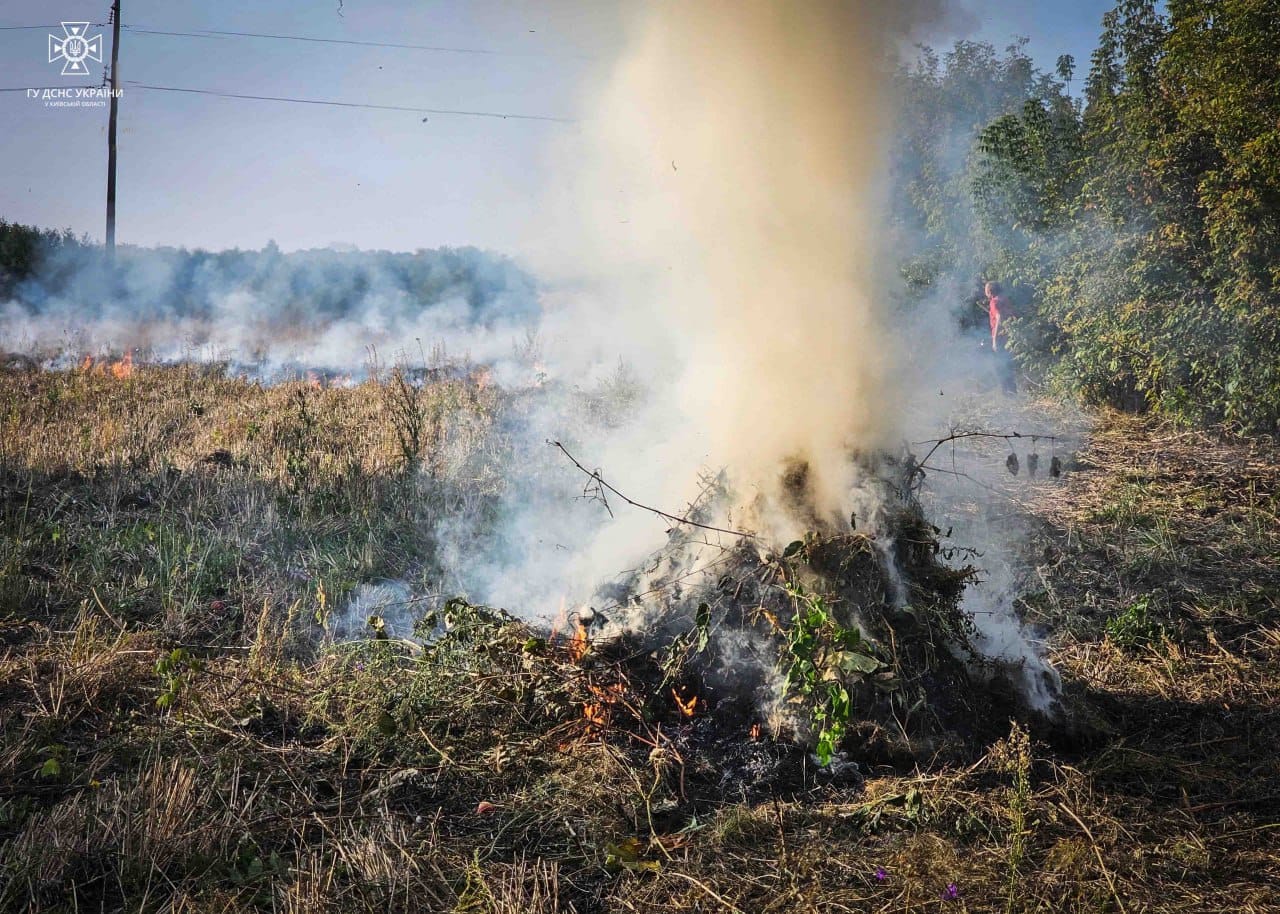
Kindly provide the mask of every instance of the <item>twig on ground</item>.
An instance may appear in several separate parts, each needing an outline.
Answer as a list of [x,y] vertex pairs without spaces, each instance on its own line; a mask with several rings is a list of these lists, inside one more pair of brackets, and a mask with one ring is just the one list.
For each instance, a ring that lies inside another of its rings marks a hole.
[[1092,849],[1118,908],[1122,914],[1126,914],[1126,908],[1117,890],[1114,878],[1106,864],[1102,853],[1092,832],[1084,821],[1064,802],[1058,802],[1058,807],[1070,817],[1082,830],[1089,840]]

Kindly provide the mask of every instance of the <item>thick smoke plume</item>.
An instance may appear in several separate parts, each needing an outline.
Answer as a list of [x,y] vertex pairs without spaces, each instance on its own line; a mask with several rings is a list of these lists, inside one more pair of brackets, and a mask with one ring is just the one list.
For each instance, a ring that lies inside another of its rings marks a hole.
[[[553,187],[529,252],[539,286],[509,261],[470,250],[399,254],[336,252],[122,252],[120,267],[108,278],[90,255],[72,248],[0,308],[0,322],[10,343],[75,350],[145,346],[157,358],[222,357],[259,366],[258,374],[315,366],[357,375],[373,346],[389,361],[437,344],[513,370],[496,375],[514,394],[492,450],[512,456],[488,474],[503,481],[498,506],[455,511],[441,519],[435,534],[439,579],[413,582],[440,597],[459,594],[543,619],[633,583],[669,525],[650,514],[572,497],[585,479],[545,442],[559,439],[637,499],[673,511],[695,501],[715,524],[754,530],[770,545],[784,544],[814,526],[845,529],[853,513],[859,530],[877,534],[887,483],[874,477],[877,454],[898,449],[905,438],[945,434],[952,421],[950,392],[974,378],[977,349],[959,344],[944,306],[913,323],[890,313],[899,272],[886,226],[887,156],[894,128],[891,80],[898,50],[944,16],[936,1],[884,4],[867,0],[702,0],[628,5],[623,49],[583,107],[579,128],[552,156]],[[1009,606],[1013,577],[1002,570],[966,601],[992,654],[1043,669]],[[1008,568],[1009,536],[988,524],[963,527],[993,567]],[[701,566],[730,542],[714,536],[681,552],[676,577]],[[365,593],[347,613],[357,629],[371,606]],[[419,601],[382,600],[419,610]]]
[[[870,487],[858,485],[855,453],[867,454],[900,441],[884,289],[894,272],[881,245],[881,188],[891,109],[888,98],[894,50],[917,27],[940,14],[932,4],[886,6],[861,0],[710,2],[628,5],[623,48],[582,108],[581,129],[556,149],[551,168],[564,183],[548,189],[547,220],[533,229],[535,272],[548,288],[540,331],[553,384],[512,432],[527,460],[511,484],[494,548],[478,557],[466,523],[452,522],[439,540],[469,558],[462,582],[475,597],[541,614],[589,600],[596,589],[632,572],[662,540],[665,524],[642,512],[621,510],[610,518],[599,506],[566,498],[583,481],[544,445],[547,438],[570,442],[585,460],[645,503],[676,509],[700,497],[706,477],[724,470],[731,495],[719,520],[785,542],[818,522],[847,524],[851,510],[866,518]],[[633,391],[606,422],[590,422],[569,389]],[[789,510],[782,480],[797,465],[806,465],[804,512]],[[629,384],[616,384],[620,362]]]
[[728,467],[739,489],[774,495],[781,466],[790,461],[808,461],[814,505],[827,516],[847,515],[851,451],[876,449],[898,439],[883,292],[891,271],[882,248],[880,181],[892,115],[886,100],[892,51],[913,26],[938,14],[932,6],[835,0],[804,3],[711,0],[694,4],[650,4],[635,18],[632,42],[587,118],[590,134],[583,185],[572,199],[574,210],[591,214],[587,260],[610,271],[602,288],[620,338],[640,321],[651,321],[666,333],[640,332],[674,359],[679,408],[700,431],[691,462]]
[[[647,5],[632,23],[632,37],[609,82],[587,112],[586,142],[573,157],[581,181],[568,198],[566,220],[588,216],[583,237],[561,248],[574,252],[568,272],[581,281],[584,262],[594,269],[595,310],[577,323],[574,341],[589,353],[615,352],[623,345],[649,391],[650,412],[600,443],[593,453],[612,476],[671,506],[689,498],[695,468],[726,469],[741,520],[774,541],[785,541],[813,523],[845,523],[852,512],[874,527],[885,489],[859,475],[857,456],[897,448],[906,436],[944,435],[954,422],[953,399],[937,402],[935,382],[950,393],[991,383],[990,357],[958,336],[948,313],[918,324],[887,313],[899,272],[886,226],[887,151],[894,127],[891,75],[898,47],[945,12],[934,4],[883,4],[858,0],[711,2]],[[1041,707],[1052,699],[1051,674],[1022,631],[1012,607],[1011,538],[987,522],[960,525],[992,567],[966,604],[973,611],[981,643],[1001,660],[1023,665],[1028,696]],[[614,526],[577,553],[577,568],[596,584],[621,571],[626,547],[637,548],[640,520]],[[807,517],[787,508],[787,469],[807,465]],[[946,488],[934,504],[957,503],[945,478],[929,484]],[[695,552],[683,560],[690,569],[707,558]]]

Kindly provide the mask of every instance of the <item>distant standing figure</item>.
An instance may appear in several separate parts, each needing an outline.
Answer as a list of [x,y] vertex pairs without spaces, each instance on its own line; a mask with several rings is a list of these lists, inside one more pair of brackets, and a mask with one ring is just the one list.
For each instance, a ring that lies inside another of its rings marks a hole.
[[1001,326],[1002,322],[1012,311],[999,282],[990,281],[985,284],[984,290],[988,300],[988,308],[991,336],[991,347],[997,361],[997,369],[1003,389],[1008,393],[1016,393],[1016,384],[1012,359],[1002,342],[1005,338]]
[[992,347],[993,352],[1001,351],[998,341],[1002,316],[1008,312],[1008,300],[1003,296],[1001,285],[995,281],[990,281],[985,284],[984,290],[988,300],[988,307]]

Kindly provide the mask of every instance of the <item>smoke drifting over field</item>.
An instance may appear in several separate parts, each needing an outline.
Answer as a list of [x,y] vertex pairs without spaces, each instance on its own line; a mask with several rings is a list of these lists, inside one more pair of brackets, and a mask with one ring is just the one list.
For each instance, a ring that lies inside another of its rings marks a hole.
[[456,355],[491,362],[510,356],[512,342],[530,332],[538,320],[537,292],[532,278],[507,258],[470,248],[423,251],[412,254],[327,250],[282,253],[272,245],[261,251],[202,252],[171,249],[121,249],[115,270],[108,270],[98,249],[71,242],[48,248],[34,277],[15,284],[7,303],[0,300],[0,321],[8,347],[47,356],[62,353],[70,358],[135,350],[141,359],[223,361],[270,380],[301,368],[359,375],[374,350],[389,360],[399,350],[444,343]]
[[[852,513],[861,532],[880,533],[887,490],[874,455],[899,448],[904,438],[945,434],[945,414],[931,399],[934,381],[967,372],[920,373],[922,345],[943,361],[960,352],[950,334],[891,332],[888,308],[897,271],[883,231],[886,144],[893,130],[890,79],[896,49],[945,13],[937,2],[886,4],[866,0],[704,0],[695,4],[650,3],[634,9],[623,53],[554,160],[566,181],[548,192],[547,223],[531,255],[542,291],[508,261],[469,251],[392,255],[331,252],[129,256],[110,287],[99,272],[71,270],[60,284],[33,285],[0,313],[8,337],[48,346],[78,331],[91,347],[146,346],[166,358],[205,353],[272,368],[290,364],[358,372],[373,345],[390,361],[418,339],[482,361],[512,366],[512,347],[537,328],[546,384],[521,391],[500,433],[513,460],[504,468],[499,509],[457,510],[435,530],[444,575],[437,588],[537,617],[590,602],[629,580],[663,539],[667,523],[645,512],[573,498],[587,480],[545,442],[559,439],[636,499],[676,512],[715,488],[718,500],[699,502],[707,521],[760,532],[763,543],[781,546],[816,526],[847,531]],[[969,600],[984,640],[1001,657],[1043,670],[1008,606],[1009,577],[1003,573]],[[716,536],[681,553],[685,569],[695,569],[727,544]],[[974,525],[975,546],[993,556],[1010,554],[995,533]],[[359,599],[346,621],[357,626],[368,601]]]

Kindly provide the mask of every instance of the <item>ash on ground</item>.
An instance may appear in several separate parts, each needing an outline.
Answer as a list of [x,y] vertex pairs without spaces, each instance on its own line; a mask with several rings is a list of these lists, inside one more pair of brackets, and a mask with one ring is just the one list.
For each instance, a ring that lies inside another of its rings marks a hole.
[[963,595],[978,573],[962,550],[942,545],[941,531],[927,520],[909,487],[885,483],[901,466],[893,463],[865,531],[810,518],[815,529],[779,548],[747,538],[725,547],[711,547],[705,530],[689,526],[671,530],[668,543],[642,569],[598,594],[600,609],[581,613],[578,626],[592,633],[593,651],[586,664],[619,666],[636,692],[648,697],[640,717],[663,725],[668,748],[680,757],[688,776],[721,793],[766,794],[807,783],[856,779],[859,766],[913,764],[925,758],[967,758],[1007,732],[1010,718],[1042,718],[1025,697],[1019,665],[984,656],[975,644],[973,619],[962,609]]

